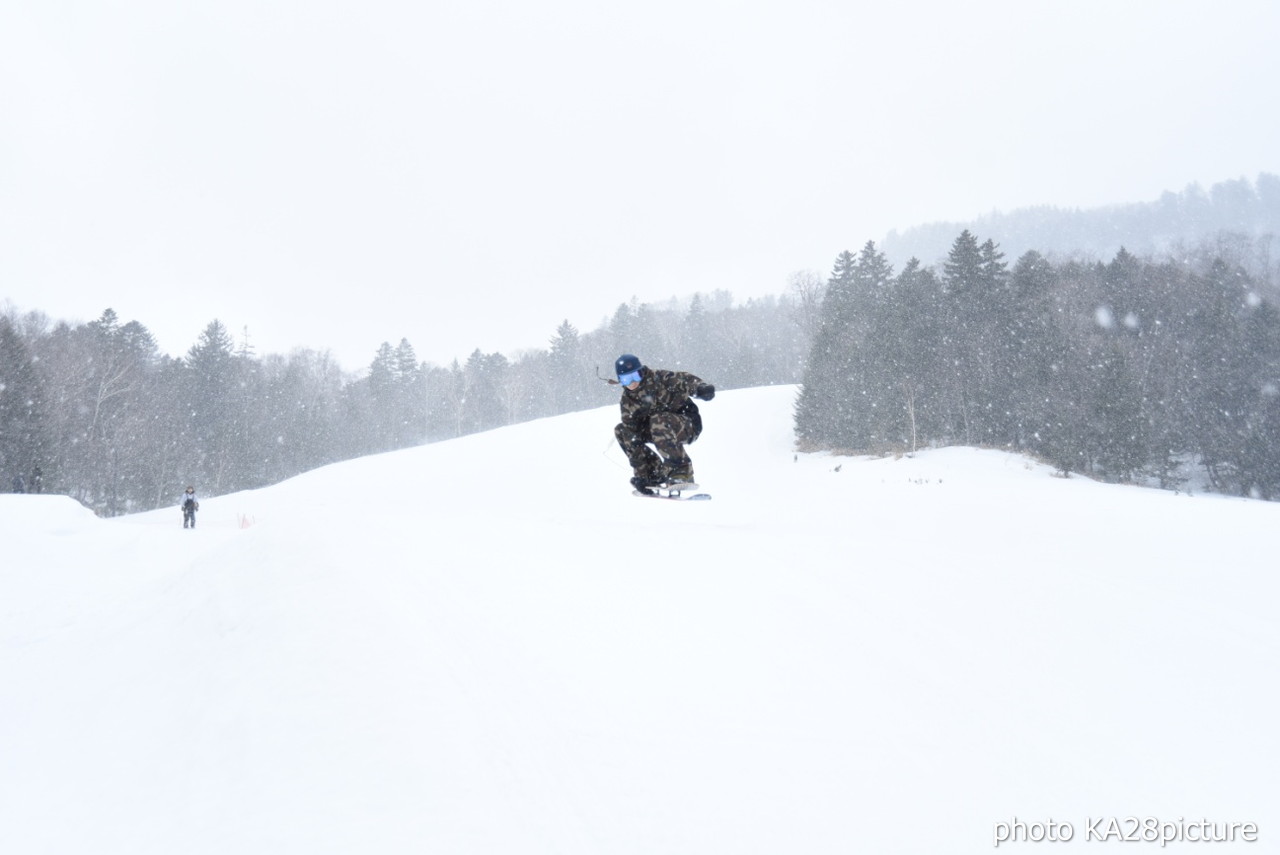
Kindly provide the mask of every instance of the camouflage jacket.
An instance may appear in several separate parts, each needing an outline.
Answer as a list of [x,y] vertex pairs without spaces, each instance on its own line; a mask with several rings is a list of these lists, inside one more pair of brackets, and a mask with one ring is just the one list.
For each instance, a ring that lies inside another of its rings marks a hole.
[[655,413],[664,412],[677,413],[691,417],[700,433],[701,422],[697,407],[691,399],[697,388],[705,382],[691,373],[644,367],[641,371],[642,377],[640,385],[634,390],[623,388],[620,404],[623,425],[632,432],[641,433],[648,431],[650,417]]

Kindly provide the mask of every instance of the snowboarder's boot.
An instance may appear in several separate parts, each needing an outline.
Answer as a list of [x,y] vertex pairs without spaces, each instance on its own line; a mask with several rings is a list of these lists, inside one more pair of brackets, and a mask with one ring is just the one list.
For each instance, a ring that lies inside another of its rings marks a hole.
[[630,478],[630,483],[637,492],[656,495],[656,488],[663,482],[659,479],[643,475],[638,475]]
[[666,474],[663,480],[664,485],[670,485],[695,484],[692,462],[687,457],[682,459],[672,459],[668,461]]

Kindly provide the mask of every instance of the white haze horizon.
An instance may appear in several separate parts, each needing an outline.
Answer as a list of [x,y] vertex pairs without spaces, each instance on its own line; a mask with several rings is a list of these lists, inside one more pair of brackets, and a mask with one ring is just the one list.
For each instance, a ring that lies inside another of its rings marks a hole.
[[368,367],[381,343],[409,339],[421,359],[444,366],[471,353],[543,349],[562,320],[593,330],[621,304],[727,290],[740,301],[784,293],[793,272],[829,272],[837,254],[910,227],[1038,206],[1085,209],[1157,199],[1161,193],[1280,171],[1280,116],[1270,107],[1280,70],[1280,6],[1269,0],[1208,4],[1195,0],[910,2],[872,5],[819,0],[753,3],[657,0],[636,8],[578,0],[540,2],[315,4],[286,0],[134,0],[110,5],[73,0],[60,4],[9,3],[0,10],[0,301],[73,323],[94,320],[107,307],[150,328],[163,352],[182,356],[214,318],[261,353],[327,349],[349,371]]
[[[106,521],[59,495],[0,495],[0,851],[49,855],[313,855],[324,852],[609,855],[845,855],[850,852],[922,855],[1127,848],[1120,836],[1151,828],[1184,841],[1135,846],[1167,853],[1265,851],[1280,825],[1274,768],[1280,757],[1280,628],[1274,555],[1280,504],[1057,477],[1049,467],[1008,452],[950,447],[894,459],[796,453],[792,425],[793,386],[724,391],[702,407],[706,432],[689,450],[710,502],[674,504],[630,496],[627,465],[611,439],[617,407],[603,407],[324,467],[266,488],[203,499],[196,531],[184,531],[174,507]],[[995,843],[1003,833],[1065,833],[1071,843]],[[1235,844],[1187,843],[1208,825],[1235,834]]]

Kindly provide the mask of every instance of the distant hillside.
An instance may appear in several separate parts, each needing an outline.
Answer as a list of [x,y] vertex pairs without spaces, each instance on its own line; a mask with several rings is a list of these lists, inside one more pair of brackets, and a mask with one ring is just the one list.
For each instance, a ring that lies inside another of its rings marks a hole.
[[1121,246],[1137,256],[1161,255],[1178,246],[1197,246],[1220,239],[1230,245],[1239,262],[1274,282],[1280,273],[1280,245],[1274,245],[1280,232],[1280,177],[1262,172],[1254,183],[1242,178],[1213,185],[1207,193],[1196,183],[1179,193],[1165,192],[1158,200],[1084,210],[1043,206],[987,215],[968,222],[938,222],[889,233],[880,248],[897,269],[913,257],[930,266],[945,258],[958,234],[966,229],[983,239],[993,239],[1011,262],[1032,248],[1048,256],[1082,256],[1110,260]]

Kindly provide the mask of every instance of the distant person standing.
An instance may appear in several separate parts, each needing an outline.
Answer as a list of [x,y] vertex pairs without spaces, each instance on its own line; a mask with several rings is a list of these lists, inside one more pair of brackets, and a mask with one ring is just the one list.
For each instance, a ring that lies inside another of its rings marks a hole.
[[183,518],[183,529],[189,528],[194,529],[196,525],[196,513],[200,507],[193,486],[188,486],[183,495],[181,506]]
[[13,493],[20,494],[26,492],[24,480],[20,474],[15,474],[11,483]]
[[42,470],[38,465],[34,467],[31,480],[30,492],[38,494],[42,492]]

